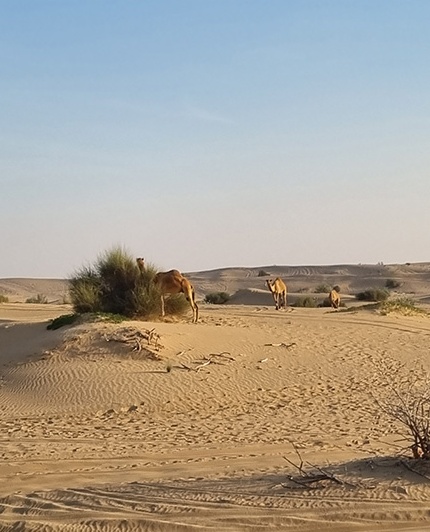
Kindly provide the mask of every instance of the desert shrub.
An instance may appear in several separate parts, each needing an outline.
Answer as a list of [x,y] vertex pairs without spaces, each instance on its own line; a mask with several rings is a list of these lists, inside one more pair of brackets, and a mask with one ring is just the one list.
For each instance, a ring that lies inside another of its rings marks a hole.
[[401,286],[401,283],[398,281],[394,279],[387,279],[385,285],[385,287],[389,289],[393,289],[397,288]]
[[296,301],[292,306],[297,307],[317,308],[317,302],[315,298],[311,297],[298,297]]
[[403,364],[386,357],[375,365],[384,386],[384,393],[376,395],[372,394],[379,411],[398,423],[404,440],[409,444],[404,447],[410,449],[414,458],[430,459],[430,377],[427,371],[418,363],[412,368],[408,368]]
[[[99,256],[94,265],[84,267],[73,275],[70,279],[70,296],[75,312],[80,313],[104,313],[117,314],[129,317],[148,317],[160,313],[161,303],[160,292],[153,282],[154,277],[157,271],[151,264],[145,264],[145,271],[140,271],[134,258],[121,248],[114,248]],[[188,304],[183,295],[166,297],[165,312],[171,314],[181,314],[188,308]]]
[[384,289],[380,289],[372,288],[356,294],[356,299],[360,301],[369,301],[376,302],[385,301],[389,296],[389,292]]
[[417,307],[415,301],[405,296],[401,296],[382,302],[380,307],[381,313],[386,314],[393,312],[397,312],[403,314],[424,314],[428,315],[426,311]]
[[204,301],[205,303],[216,304],[224,304],[229,301],[230,297],[231,297],[228,293],[224,292],[215,292],[206,295]]
[[95,270],[88,266],[83,267],[70,278],[70,286],[69,293],[72,305],[77,313],[97,312],[101,307],[101,300],[102,282],[100,277]]
[[47,304],[48,302],[47,297],[42,294],[37,294],[37,295],[26,299],[25,303],[38,304]]
[[47,329],[50,330],[55,330],[61,327],[75,323],[79,316],[78,314],[74,313],[72,314],[68,314],[62,315],[54,319],[48,324]]
[[9,301],[8,297],[3,295],[4,294],[0,294],[0,303],[8,303]]
[[321,284],[317,286],[314,291],[316,293],[327,293],[331,291],[331,289],[330,285],[326,284]]
[[272,275],[264,270],[259,270],[258,275],[256,276],[260,277],[264,277]]

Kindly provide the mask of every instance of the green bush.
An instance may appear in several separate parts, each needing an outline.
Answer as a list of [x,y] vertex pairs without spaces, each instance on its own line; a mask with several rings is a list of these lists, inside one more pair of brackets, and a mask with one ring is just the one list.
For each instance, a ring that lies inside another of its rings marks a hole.
[[367,301],[378,302],[385,301],[389,296],[389,292],[384,289],[380,289],[372,288],[356,294],[356,299],[360,301]]
[[327,284],[321,284],[317,286],[314,291],[316,293],[327,293],[331,291],[331,287]]
[[299,298],[298,298],[293,306],[298,307],[316,308],[317,307],[317,303],[315,298],[311,297],[301,297]]
[[231,297],[228,293],[224,292],[215,292],[206,295],[204,301],[205,303],[216,304],[224,304],[229,301],[230,297]]
[[[139,270],[136,263],[136,259],[121,248],[116,247],[102,254],[92,266],[85,266],[70,278],[70,297],[75,313],[102,313],[117,314],[132,318],[136,317],[145,318],[159,314],[161,310],[161,293],[152,281],[157,271],[154,266],[146,263],[143,271]],[[166,314],[182,314],[188,307],[188,303],[181,293],[175,296],[166,297],[165,306]]]
[[37,296],[31,297],[25,300],[26,303],[37,304],[47,304],[48,302],[47,297],[41,294],[37,294]]
[[1,294],[0,295],[0,303],[8,303],[9,301],[8,297]]
[[50,330],[55,330],[63,326],[70,325],[74,323],[78,318],[78,314],[64,314],[66,315],[62,315],[57,318],[53,319],[49,325],[48,323],[47,329]]

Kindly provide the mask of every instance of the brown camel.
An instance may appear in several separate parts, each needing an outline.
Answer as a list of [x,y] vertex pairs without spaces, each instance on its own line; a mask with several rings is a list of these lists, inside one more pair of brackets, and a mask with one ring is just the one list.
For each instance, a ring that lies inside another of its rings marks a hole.
[[193,313],[193,322],[198,322],[198,306],[195,300],[195,292],[191,283],[177,270],[171,270],[167,272],[158,272],[154,278],[154,283],[159,287],[161,294],[162,316],[165,316],[165,304],[164,299],[166,294],[177,294],[182,293],[184,294],[192,309]]
[[340,293],[340,289],[337,285],[330,291],[329,295],[329,299],[331,307],[335,309],[338,309],[340,305],[340,296],[339,291]]
[[274,281],[270,280],[267,280],[266,283],[269,289],[273,296],[276,310],[278,310],[282,307],[286,308],[287,304],[287,288],[284,282],[278,277]]
[[[159,272],[155,275],[154,280],[155,285],[160,289],[161,295],[161,304],[162,316],[165,316],[165,294],[177,294],[182,293],[184,294],[192,309],[193,313],[193,322],[198,322],[198,306],[195,300],[195,292],[191,283],[177,270],[171,270],[167,272]],[[144,258],[137,258],[136,260],[138,268],[143,273],[145,269]]]

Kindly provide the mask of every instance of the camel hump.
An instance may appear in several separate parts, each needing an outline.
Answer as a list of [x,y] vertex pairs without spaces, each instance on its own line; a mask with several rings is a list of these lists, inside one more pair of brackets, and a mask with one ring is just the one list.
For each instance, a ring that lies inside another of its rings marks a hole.
[[164,272],[165,274],[173,277],[181,277],[182,279],[182,274],[177,270],[176,269],[172,269],[167,272]]

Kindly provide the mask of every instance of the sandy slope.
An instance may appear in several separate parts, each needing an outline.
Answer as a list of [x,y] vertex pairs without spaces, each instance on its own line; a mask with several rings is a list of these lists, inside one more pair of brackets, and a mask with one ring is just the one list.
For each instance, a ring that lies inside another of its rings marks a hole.
[[[371,312],[339,313],[323,309],[300,309],[282,312],[263,306],[202,307],[202,322],[194,326],[186,321],[158,323],[88,324],[47,332],[45,319],[65,313],[66,307],[23,305],[0,305],[0,530],[160,530],[218,530],[222,531],[263,530],[425,530],[430,528],[430,482],[406,467],[412,463],[395,457],[399,450],[399,427],[378,413],[373,396],[385,396],[385,377],[376,370],[382,359],[400,361],[411,367],[418,358],[429,369],[430,318],[424,317],[381,316]],[[307,488],[289,480],[289,475],[297,476],[300,456],[307,472],[316,472],[307,462],[323,468],[343,483],[327,480]],[[113,340],[137,329],[144,332],[155,328],[163,347],[158,350],[144,342],[130,345]],[[203,366],[211,355],[214,362]]]

